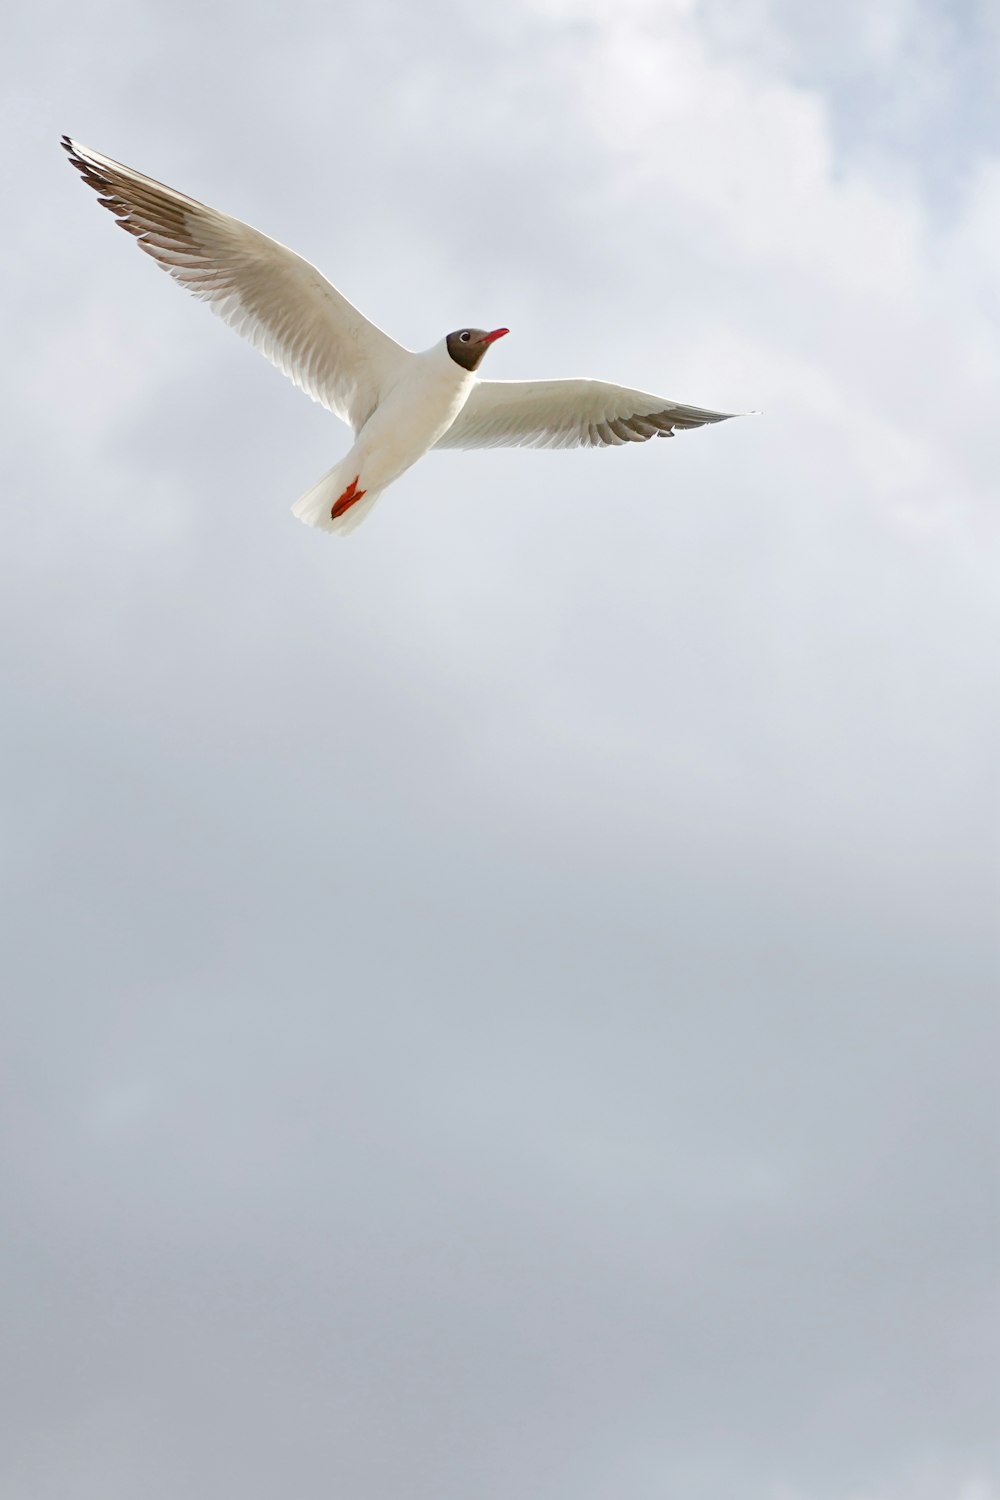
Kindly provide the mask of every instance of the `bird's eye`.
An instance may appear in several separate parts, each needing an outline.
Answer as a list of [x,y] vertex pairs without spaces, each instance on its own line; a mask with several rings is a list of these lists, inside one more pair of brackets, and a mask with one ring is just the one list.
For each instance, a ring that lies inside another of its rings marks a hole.
[[467,330],[461,333],[460,336],[461,341],[465,342],[469,341],[471,336],[469,331]]

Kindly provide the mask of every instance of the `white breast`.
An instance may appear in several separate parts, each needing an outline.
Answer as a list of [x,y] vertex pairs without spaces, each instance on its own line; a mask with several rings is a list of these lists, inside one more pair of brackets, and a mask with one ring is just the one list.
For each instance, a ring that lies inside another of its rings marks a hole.
[[473,374],[464,370],[451,359],[443,342],[414,357],[397,383],[391,387],[358,435],[355,451],[363,464],[366,483],[371,487],[384,488],[428,451],[448,429],[463,407],[476,382]]

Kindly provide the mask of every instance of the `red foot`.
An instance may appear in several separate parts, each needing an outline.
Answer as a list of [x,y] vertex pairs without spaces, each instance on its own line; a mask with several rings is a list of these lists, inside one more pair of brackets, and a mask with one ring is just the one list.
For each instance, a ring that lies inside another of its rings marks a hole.
[[366,490],[358,490],[357,487],[360,475],[356,475],[349,485],[331,507],[331,519],[337,519],[366,494]]

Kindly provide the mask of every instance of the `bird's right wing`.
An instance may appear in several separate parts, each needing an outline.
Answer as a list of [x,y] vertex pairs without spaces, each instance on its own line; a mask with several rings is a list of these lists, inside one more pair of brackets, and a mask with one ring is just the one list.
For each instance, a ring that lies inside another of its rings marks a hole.
[[259,349],[302,390],[359,430],[409,357],[409,352],[369,321],[307,261],[251,227],[64,137],[62,144],[85,182],[99,193],[99,200],[159,265]]
[[660,396],[590,379],[564,379],[544,381],[478,381],[455,421],[434,446],[441,448],[531,447],[542,448],[596,447],[646,441],[653,436],[672,436],[673,432],[727,420],[732,414],[672,402]]

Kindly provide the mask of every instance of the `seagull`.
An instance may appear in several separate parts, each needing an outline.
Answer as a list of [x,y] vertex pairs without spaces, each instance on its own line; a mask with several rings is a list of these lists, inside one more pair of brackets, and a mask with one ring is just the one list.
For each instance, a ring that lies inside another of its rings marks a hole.
[[618,446],[720,422],[736,415],[673,402],[656,395],[593,379],[482,381],[476,374],[490,347],[510,330],[461,327],[422,352],[409,351],[372,323],[306,260],[256,229],[63,136],[62,143],[70,161],[118,223],[157,264],[251,342],[301,389],[350,425],[355,439],[350,451],[294,504],[292,513],[305,523],[331,533],[349,533],[365,517],[384,490],[431,449],[510,447],[558,448]]

